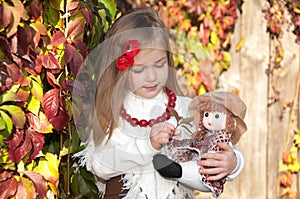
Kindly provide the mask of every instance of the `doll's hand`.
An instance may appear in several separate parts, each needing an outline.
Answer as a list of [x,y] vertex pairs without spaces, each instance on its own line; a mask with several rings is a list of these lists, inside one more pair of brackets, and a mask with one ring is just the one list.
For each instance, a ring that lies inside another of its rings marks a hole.
[[233,147],[230,147],[228,143],[218,143],[218,145],[223,151],[215,153],[208,153],[204,154],[200,157],[203,159],[198,161],[198,165],[199,165],[206,168],[200,168],[200,174],[207,174],[210,176],[206,179],[212,181],[220,180],[229,174],[235,169],[237,162],[237,158],[232,148]]
[[175,127],[171,124],[167,122],[162,122],[164,123],[158,123],[154,125],[153,126],[150,132],[150,140],[153,148],[157,150],[159,150],[161,149],[163,144],[167,144],[172,136],[175,136],[180,134],[180,131],[175,129]]

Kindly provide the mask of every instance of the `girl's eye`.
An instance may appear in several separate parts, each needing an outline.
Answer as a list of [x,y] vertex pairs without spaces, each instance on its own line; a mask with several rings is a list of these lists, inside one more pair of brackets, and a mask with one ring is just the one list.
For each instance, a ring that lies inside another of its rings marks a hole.
[[140,73],[144,71],[144,67],[138,66],[136,67],[132,67],[132,72],[136,73]]
[[209,115],[208,111],[207,113],[206,111],[204,114],[205,117],[208,117]]
[[218,114],[216,114],[215,117],[217,119],[221,116]]
[[161,68],[165,66],[166,64],[166,62],[162,62],[164,63],[158,63],[154,65],[156,68]]

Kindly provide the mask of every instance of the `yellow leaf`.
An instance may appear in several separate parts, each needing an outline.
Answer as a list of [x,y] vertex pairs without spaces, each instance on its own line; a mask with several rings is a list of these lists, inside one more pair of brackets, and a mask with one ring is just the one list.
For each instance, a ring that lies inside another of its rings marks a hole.
[[288,165],[288,170],[292,172],[299,172],[300,170],[300,163],[298,162],[296,162],[293,164]]
[[298,14],[300,14],[300,9],[296,7],[294,7],[294,12]]
[[59,176],[59,171],[58,166],[59,168],[59,162],[60,162],[57,156],[57,155],[50,153],[46,153],[45,157],[40,159],[40,160],[37,167],[34,168],[34,170],[44,176],[46,180],[50,182],[56,187],[58,186]]
[[220,42],[220,41],[216,32],[214,31],[212,31],[210,37],[211,42],[212,44],[216,44]]
[[235,51],[238,52],[239,52],[243,45],[244,45],[245,37],[244,35],[239,41],[236,46]]

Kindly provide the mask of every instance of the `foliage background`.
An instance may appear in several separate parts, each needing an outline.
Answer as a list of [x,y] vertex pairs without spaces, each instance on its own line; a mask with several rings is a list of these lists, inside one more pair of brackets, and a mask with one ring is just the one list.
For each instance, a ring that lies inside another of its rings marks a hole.
[[[21,196],[28,198],[98,198],[93,176],[83,168],[77,166],[78,160],[71,158],[72,154],[81,150],[79,136],[74,124],[82,115],[77,111],[76,105],[79,111],[83,105],[83,99],[91,97],[88,90],[89,85],[94,83],[91,69],[87,73],[87,78],[83,84],[73,83],[83,62],[88,54],[101,40],[114,19],[132,8],[150,6],[158,10],[168,28],[174,29],[177,34],[172,35],[175,62],[177,67],[181,85],[185,95],[194,96],[208,91],[212,91],[223,86],[219,79],[220,75],[230,67],[231,57],[229,51],[231,47],[233,34],[237,17],[242,13],[243,0],[207,0],[203,1],[195,0],[162,1],[146,0],[133,1],[93,0],[84,1],[62,0],[52,0],[48,1],[38,0],[1,0],[0,9],[0,162],[0,198],[17,198]],[[271,79],[280,68],[284,55],[281,41],[284,23],[290,23],[299,42],[299,19],[300,7],[298,1],[266,1],[270,4],[263,10],[268,25],[267,30],[274,43],[274,51],[269,59],[269,66],[266,72]],[[281,174],[278,185],[282,187],[282,196],[290,198],[296,198],[296,193],[292,188],[294,183],[292,175],[299,172],[299,162],[297,156],[299,149],[299,130],[295,127],[295,145],[287,144],[279,170]],[[276,103],[283,103],[285,107],[292,107],[293,103],[281,102],[278,90],[273,86],[273,94],[270,98],[269,105]],[[242,48],[245,37],[241,39],[235,47],[236,53]],[[291,20],[285,18],[284,11],[291,14]],[[75,109],[71,109],[72,100],[76,102]],[[239,94],[239,89],[233,89],[232,92]]]

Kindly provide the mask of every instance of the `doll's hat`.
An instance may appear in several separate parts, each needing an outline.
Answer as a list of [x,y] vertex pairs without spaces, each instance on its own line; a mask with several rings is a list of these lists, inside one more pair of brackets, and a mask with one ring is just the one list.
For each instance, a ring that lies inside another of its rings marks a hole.
[[234,116],[236,120],[236,127],[233,133],[232,134],[231,140],[233,144],[236,144],[239,140],[243,133],[247,132],[247,127],[244,121],[245,116],[246,112],[246,106],[242,100],[236,95],[230,92],[209,92],[202,95],[198,96],[197,96],[192,100],[189,106],[189,110],[192,117],[193,116],[196,124],[197,126],[197,121],[199,121],[200,104],[201,104],[208,101],[206,100],[209,100],[223,106],[231,112]]

